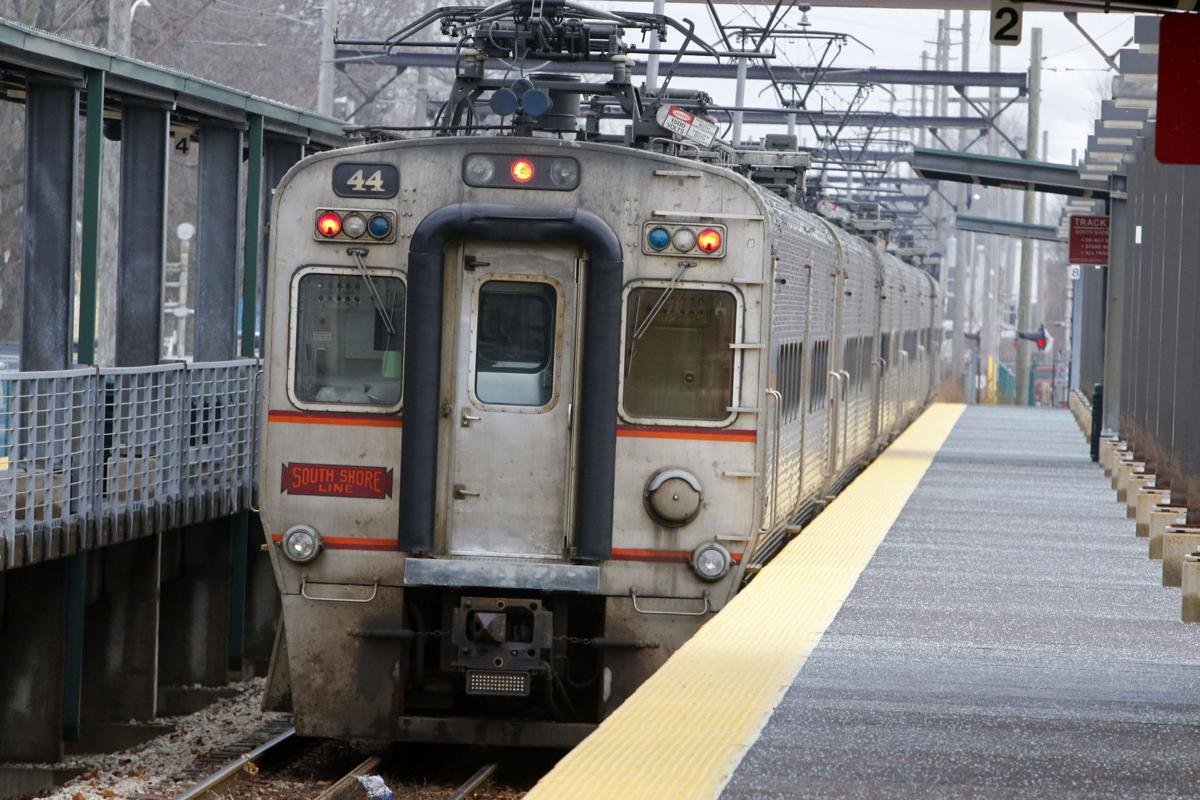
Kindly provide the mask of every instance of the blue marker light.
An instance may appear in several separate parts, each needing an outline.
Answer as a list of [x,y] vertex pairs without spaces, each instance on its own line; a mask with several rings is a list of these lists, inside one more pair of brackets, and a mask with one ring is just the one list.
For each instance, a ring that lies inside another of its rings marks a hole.
[[391,222],[385,215],[376,215],[371,218],[368,223],[368,228],[369,232],[374,238],[381,239],[387,237],[391,231]]
[[649,245],[652,249],[660,251],[666,248],[670,242],[671,238],[669,231],[662,227],[655,227],[649,231],[647,239]]

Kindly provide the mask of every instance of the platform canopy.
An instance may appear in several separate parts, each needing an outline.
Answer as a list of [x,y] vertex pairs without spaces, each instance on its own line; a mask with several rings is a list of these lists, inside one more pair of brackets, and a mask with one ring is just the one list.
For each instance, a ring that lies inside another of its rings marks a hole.
[[1083,182],[1076,167],[1071,165],[916,147],[913,152],[911,166],[918,175],[925,178],[1021,190],[1031,189],[1045,193],[1084,197],[1107,197],[1107,187]]

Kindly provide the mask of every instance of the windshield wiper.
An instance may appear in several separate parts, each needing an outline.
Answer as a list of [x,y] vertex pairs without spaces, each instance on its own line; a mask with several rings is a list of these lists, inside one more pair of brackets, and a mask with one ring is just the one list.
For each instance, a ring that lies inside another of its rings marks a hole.
[[395,335],[396,332],[392,323],[390,312],[385,306],[368,271],[363,258],[369,252],[363,248],[350,248],[346,251],[354,258],[358,270],[372,297],[374,304],[389,335]]
[[697,262],[680,260],[676,271],[665,288],[649,311],[645,320],[635,328],[632,338],[635,342],[641,339],[666,303],[677,286],[686,270],[697,266]]

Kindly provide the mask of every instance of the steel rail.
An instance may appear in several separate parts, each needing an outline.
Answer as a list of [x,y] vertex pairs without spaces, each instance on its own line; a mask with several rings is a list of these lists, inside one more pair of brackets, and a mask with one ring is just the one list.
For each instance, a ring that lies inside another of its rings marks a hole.
[[366,759],[316,797],[315,800],[347,800],[354,796],[353,792],[358,777],[364,776],[376,770],[381,762],[381,758],[372,756]]
[[482,767],[462,784],[449,796],[448,800],[464,800],[491,780],[499,766],[499,762],[493,762]]
[[225,764],[219,769],[178,796],[173,800],[194,800],[205,796],[238,776],[246,766],[282,744],[292,739],[296,733],[294,727],[290,727],[269,740]]

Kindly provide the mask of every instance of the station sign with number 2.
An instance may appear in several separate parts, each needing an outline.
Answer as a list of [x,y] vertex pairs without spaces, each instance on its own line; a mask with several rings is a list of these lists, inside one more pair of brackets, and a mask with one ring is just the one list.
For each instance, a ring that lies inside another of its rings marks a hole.
[[1022,3],[1008,0],[992,0],[990,20],[990,40],[992,44],[1000,46],[1018,46],[1022,39]]

